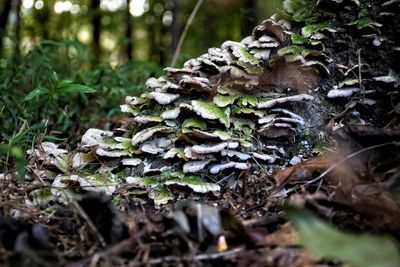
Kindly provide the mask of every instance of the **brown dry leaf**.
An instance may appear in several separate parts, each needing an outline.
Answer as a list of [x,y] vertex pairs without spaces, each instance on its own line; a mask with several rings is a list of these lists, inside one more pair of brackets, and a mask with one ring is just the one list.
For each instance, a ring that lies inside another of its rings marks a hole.
[[266,236],[264,242],[267,245],[280,245],[289,246],[298,245],[299,243],[299,239],[298,235],[291,222],[289,222],[280,226],[280,228],[276,231]]
[[333,165],[337,165],[333,170],[323,177],[325,186],[335,202],[350,206],[356,211],[369,217],[376,229],[387,230],[395,232],[400,230],[400,202],[398,191],[400,160],[399,146],[394,143],[400,140],[400,131],[391,131],[386,129],[369,127],[357,125],[352,125],[341,128],[333,133],[333,138],[337,144],[336,152],[330,152],[277,172],[275,178],[280,188],[289,183],[302,181],[306,182],[316,177]]
[[299,164],[292,166],[287,167],[283,169],[279,169],[275,171],[274,180],[275,178],[276,184],[280,187],[282,187],[288,183],[291,182],[305,181],[310,179],[316,173],[321,172],[325,170],[332,164],[332,160],[325,154],[319,156],[305,161]]
[[297,90],[301,93],[306,93],[310,90],[314,89],[320,83],[321,77],[316,67],[309,66],[307,67],[301,66],[302,63],[298,62],[291,62],[279,61],[274,65],[272,69],[264,69],[264,72],[260,75],[259,80],[259,84],[260,88],[266,87],[268,86],[282,88],[291,88]]

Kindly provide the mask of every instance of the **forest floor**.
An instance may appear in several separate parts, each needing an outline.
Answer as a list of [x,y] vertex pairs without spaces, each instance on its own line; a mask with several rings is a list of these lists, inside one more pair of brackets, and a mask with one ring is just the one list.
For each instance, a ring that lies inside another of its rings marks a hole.
[[[178,200],[156,209],[147,195],[137,195],[133,186],[125,184],[114,193],[112,198],[97,193],[87,192],[78,185],[75,190],[81,190],[83,197],[66,205],[54,201],[35,203],[30,192],[42,186],[28,182],[19,182],[14,179],[3,179],[1,185],[3,214],[12,214],[17,220],[0,216],[1,261],[3,266],[50,266],[56,264],[63,266],[278,266],[342,266],[340,259],[358,266],[395,266],[398,262],[398,251],[392,241],[399,240],[399,205],[398,184],[399,162],[398,157],[400,132],[362,126],[347,126],[336,131],[333,137],[337,144],[335,151],[326,148],[325,152],[295,165],[258,175],[243,171],[236,180],[227,176],[220,194],[197,195],[180,190]],[[300,209],[307,208],[346,232],[383,234],[392,238],[345,234]],[[363,255],[368,252],[381,265],[366,261]]]
[[[328,145],[297,158],[292,158],[291,164],[275,168],[255,173],[248,171],[228,173],[217,183],[222,187],[218,193],[196,194],[184,187],[174,191],[175,200],[156,208],[146,191],[130,184],[123,184],[110,196],[88,191],[77,182],[71,181],[67,189],[82,196],[67,203],[54,199],[52,195],[40,195],[40,190],[52,188],[52,180],[43,178],[42,168],[43,160],[27,159],[27,172],[31,175],[24,181],[2,174],[0,185],[1,192],[0,235],[0,266],[65,266],[69,267],[90,266],[297,266],[357,266],[361,267],[400,266],[399,242],[400,238],[400,111],[397,75],[396,85],[389,96],[386,86],[378,87],[377,92],[383,100],[374,106],[367,106],[363,88],[359,96],[342,105],[355,104],[362,112],[349,108],[326,121],[325,133],[329,140]],[[361,70],[359,48],[363,42],[356,43],[351,41],[353,34],[339,33],[344,38],[340,46],[337,39],[331,39],[331,43],[326,43],[327,50],[346,63],[353,62],[349,71]],[[376,53],[362,54],[370,59],[367,72],[375,72],[368,76],[368,82],[374,82],[377,74],[384,75],[388,69],[380,70],[382,62],[387,61],[395,64],[395,60]],[[391,30],[386,33],[389,41],[399,34]],[[361,75],[355,75],[357,84],[362,88]],[[332,83],[326,83],[324,89],[332,88]]]

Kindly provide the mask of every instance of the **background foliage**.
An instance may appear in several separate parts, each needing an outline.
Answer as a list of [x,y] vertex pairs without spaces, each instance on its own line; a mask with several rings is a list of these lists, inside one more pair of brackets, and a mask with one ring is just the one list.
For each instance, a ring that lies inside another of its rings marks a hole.
[[[0,153],[0,171],[12,165],[12,159],[18,159],[21,174],[23,169],[23,151],[34,145],[37,140],[54,140],[64,143],[67,147],[76,143],[87,128],[96,127],[107,129],[118,124],[119,106],[126,95],[137,95],[145,90],[144,83],[148,77],[160,75],[163,67],[169,65],[185,24],[197,1],[168,0],[1,0],[0,5]],[[224,40],[231,39],[239,40],[250,32],[255,25],[269,16],[281,6],[281,0],[253,0],[206,0],[201,7],[186,37],[177,65],[181,65],[187,59],[204,53],[210,46],[219,46]]]

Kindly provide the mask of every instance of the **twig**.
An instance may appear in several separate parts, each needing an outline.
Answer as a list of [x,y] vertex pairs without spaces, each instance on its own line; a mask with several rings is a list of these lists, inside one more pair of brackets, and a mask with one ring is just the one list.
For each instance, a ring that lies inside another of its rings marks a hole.
[[193,21],[195,17],[203,2],[203,0],[198,0],[192,12],[185,25],[185,27],[181,35],[176,48],[174,52],[173,58],[171,63],[170,66],[173,67],[175,66],[177,60],[179,55],[185,38],[189,29],[189,28]]
[[357,50],[358,64],[358,80],[359,86],[361,89],[363,93],[363,100],[365,97],[365,89],[362,83],[362,71],[361,54],[361,49],[359,49]]
[[334,169],[349,159],[362,153],[371,150],[385,146],[390,145],[397,145],[400,143],[396,142],[388,142],[386,143],[380,144],[368,147],[365,148],[348,155],[346,157],[334,164],[317,177],[311,180],[306,182],[305,184],[299,185],[296,186],[290,189],[285,192],[287,194],[292,192],[300,188],[300,186],[308,185],[317,182],[322,179]]
[[[201,254],[194,257],[193,258],[194,262],[195,261],[214,260],[219,258],[233,256],[243,251],[244,247],[240,247],[227,251],[218,253],[208,254]],[[190,260],[189,258],[185,257],[169,256],[165,256],[167,257],[158,258],[147,261],[149,265],[154,265],[159,264],[165,262],[181,262],[185,260]]]
[[76,201],[73,201],[72,203],[84,220],[86,220],[86,221],[88,225],[91,229],[99,241],[102,247],[106,247],[107,244],[106,243],[103,236],[101,234],[97,228],[87,214],[82,208]]
[[80,267],[87,266],[87,264],[93,261],[93,258],[97,258],[98,257],[101,259],[109,258],[120,255],[121,254],[127,251],[132,251],[133,247],[137,246],[141,239],[143,237],[149,234],[149,231],[145,228],[138,232],[139,233],[134,234],[128,238],[117,243],[116,244],[109,247],[102,251],[96,253],[85,258],[75,262],[71,262],[66,265],[66,267]]

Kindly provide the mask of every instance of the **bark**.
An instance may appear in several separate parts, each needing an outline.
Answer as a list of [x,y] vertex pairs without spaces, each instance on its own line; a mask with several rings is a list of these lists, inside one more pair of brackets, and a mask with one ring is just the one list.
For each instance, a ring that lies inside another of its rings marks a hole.
[[171,35],[171,49],[172,53],[175,51],[182,31],[182,0],[173,0],[174,6],[172,11],[173,15],[173,20],[170,27]]
[[94,65],[98,63],[101,55],[100,35],[101,33],[101,23],[100,4],[100,0],[92,0],[91,3],[91,11],[93,12],[92,19],[92,25],[93,29],[92,34],[93,55],[92,62]]
[[158,25],[154,23],[150,25],[149,24],[147,30],[149,46],[149,59],[163,66],[165,65],[165,51],[164,38],[167,32],[167,28],[166,27],[162,25]]
[[7,25],[8,18],[11,8],[11,4],[12,0],[5,0],[3,7],[0,14],[0,54],[2,53],[3,45],[3,37],[5,33]]
[[167,33],[167,27],[165,27],[162,23],[158,38],[158,46],[159,62],[161,66],[165,66],[166,62],[166,53],[165,53],[167,48],[165,44],[165,37]]
[[132,60],[134,57],[134,42],[133,25],[133,21],[131,17],[131,15],[129,11],[129,7],[132,0],[130,1],[128,0],[127,3],[127,7],[125,15],[126,15],[126,19],[125,38],[125,43],[126,41],[125,50],[126,50],[125,53],[128,59],[128,60]]
[[250,35],[257,22],[257,5],[256,1],[252,0],[245,0],[243,6],[245,13],[244,19],[242,24],[241,25],[241,32],[242,36],[246,36]]
[[22,0],[16,0],[15,10],[16,12],[15,32],[15,43],[14,52],[14,56],[19,56],[20,54],[20,42],[21,36],[20,32],[21,26],[21,8]]

